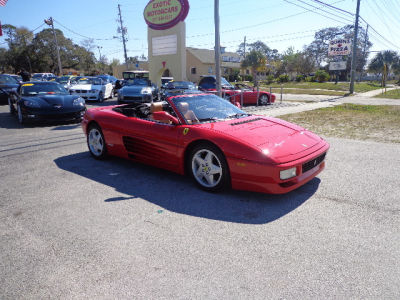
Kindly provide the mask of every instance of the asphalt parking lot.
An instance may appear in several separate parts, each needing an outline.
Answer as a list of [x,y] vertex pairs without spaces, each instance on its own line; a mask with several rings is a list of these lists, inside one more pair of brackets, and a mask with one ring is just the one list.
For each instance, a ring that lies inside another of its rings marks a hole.
[[[79,124],[44,124],[22,127],[8,112],[8,106],[0,107],[0,299],[95,299],[125,298],[146,299],[350,299],[399,299],[400,293],[400,145],[328,138],[331,148],[327,157],[327,167],[318,177],[298,190],[280,196],[235,191],[213,194],[202,192],[189,179],[173,173],[115,158],[96,162],[88,153],[84,136]],[[105,105],[114,103],[106,100]]]

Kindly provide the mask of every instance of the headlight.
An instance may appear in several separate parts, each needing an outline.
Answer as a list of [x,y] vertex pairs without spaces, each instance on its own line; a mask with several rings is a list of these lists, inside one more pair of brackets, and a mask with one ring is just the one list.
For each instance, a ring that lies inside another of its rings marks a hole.
[[36,101],[26,100],[23,102],[25,106],[30,107],[36,108],[40,107],[40,104]]
[[83,106],[81,107],[85,106],[85,103],[84,98],[83,100],[80,96],[79,98],[73,100],[73,106]]
[[285,180],[296,176],[296,167],[294,167],[292,168],[280,171],[280,178],[281,180]]
[[142,88],[141,93],[143,94],[147,94],[148,95],[152,94],[152,89],[148,87],[144,88]]

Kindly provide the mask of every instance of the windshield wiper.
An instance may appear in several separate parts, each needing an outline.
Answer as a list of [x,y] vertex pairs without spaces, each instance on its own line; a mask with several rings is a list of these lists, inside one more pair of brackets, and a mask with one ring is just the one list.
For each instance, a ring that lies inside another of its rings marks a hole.
[[238,118],[246,116],[249,116],[249,114],[245,113],[238,113],[236,114],[235,114],[227,116],[227,118]]
[[215,117],[212,117],[208,118],[203,118],[198,120],[201,122],[213,121],[214,122],[220,120],[219,118]]

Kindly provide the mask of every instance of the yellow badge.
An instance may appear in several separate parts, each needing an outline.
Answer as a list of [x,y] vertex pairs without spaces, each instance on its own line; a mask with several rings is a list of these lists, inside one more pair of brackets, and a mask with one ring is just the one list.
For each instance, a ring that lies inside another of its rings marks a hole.
[[189,131],[189,128],[185,128],[183,131],[183,135],[187,135]]
[[29,86],[33,86],[35,84],[30,83],[28,84],[23,84],[22,87]]
[[87,80],[87,78],[81,78],[80,81]]

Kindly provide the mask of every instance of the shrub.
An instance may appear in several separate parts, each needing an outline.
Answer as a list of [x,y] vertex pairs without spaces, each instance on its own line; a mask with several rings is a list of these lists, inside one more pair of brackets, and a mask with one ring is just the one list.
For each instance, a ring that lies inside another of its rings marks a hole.
[[244,81],[247,81],[252,82],[253,80],[253,76],[251,75],[246,75],[242,76]]
[[267,84],[268,85],[272,83],[273,81],[274,83],[274,79],[275,79],[273,75],[269,75],[266,77],[265,84]]
[[297,75],[295,79],[297,81],[295,82],[300,82],[305,79],[305,76],[303,75]]
[[330,76],[326,71],[322,70],[319,70],[315,72],[315,77],[316,81],[320,82],[321,83],[325,82],[329,80]]
[[289,76],[284,74],[283,74],[279,76],[277,80],[279,83],[289,82]]
[[305,80],[307,82],[315,82],[316,81],[314,76],[307,76]]

